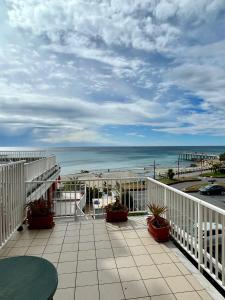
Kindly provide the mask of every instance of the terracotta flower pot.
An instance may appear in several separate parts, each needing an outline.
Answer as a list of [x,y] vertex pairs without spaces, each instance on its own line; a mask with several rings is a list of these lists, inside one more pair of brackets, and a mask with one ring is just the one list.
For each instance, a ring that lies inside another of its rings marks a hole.
[[128,217],[128,210],[126,211],[107,211],[106,214],[106,221],[109,222],[122,222],[127,221]]
[[53,227],[55,225],[53,220],[53,216],[50,214],[51,215],[41,216],[31,216],[33,215],[28,216],[28,224],[29,224],[28,228],[31,229],[49,229]]
[[155,224],[155,218],[152,216],[147,219],[148,230],[149,232],[157,242],[165,242],[169,240],[170,234],[170,226],[167,220],[163,218],[160,219],[165,223],[165,226],[161,227],[157,227]]

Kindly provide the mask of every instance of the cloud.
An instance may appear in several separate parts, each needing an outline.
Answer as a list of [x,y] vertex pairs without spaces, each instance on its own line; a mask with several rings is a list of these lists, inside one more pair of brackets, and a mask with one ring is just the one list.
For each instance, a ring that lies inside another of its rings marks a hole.
[[15,128],[14,132],[23,132],[27,127],[36,141],[55,143],[81,142],[102,143],[115,143],[117,128],[114,135],[109,137],[103,129],[109,126],[122,126],[128,128],[124,135],[139,139],[143,136],[136,131],[129,130],[129,126],[139,125],[147,130],[150,135],[152,131],[175,134],[196,134],[225,135],[223,127],[219,127],[224,114],[225,76],[225,34],[223,30],[225,23],[225,0],[200,0],[196,2],[183,0],[137,0],[133,1],[103,0],[77,1],[51,0],[45,2],[38,0],[5,0],[5,5],[0,4],[0,12],[4,24],[0,30],[0,126],[8,125]]

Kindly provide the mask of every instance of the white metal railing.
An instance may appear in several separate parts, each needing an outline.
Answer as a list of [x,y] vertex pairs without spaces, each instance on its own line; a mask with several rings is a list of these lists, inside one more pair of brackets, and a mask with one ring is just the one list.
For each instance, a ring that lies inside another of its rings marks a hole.
[[25,163],[25,181],[31,181],[44,173],[52,168],[57,164],[56,161],[56,156],[48,156],[50,157],[45,157],[31,162]]
[[171,229],[171,234],[174,239],[197,263],[200,270],[203,270],[209,274],[221,287],[225,288],[225,210],[219,208],[211,204],[171,187],[161,183],[151,178],[147,178],[147,184],[148,196],[149,202],[167,206],[168,210],[166,214],[167,219],[170,221]]
[[[54,186],[53,191],[50,191],[54,206],[55,216],[59,217],[61,216],[72,217],[82,215],[83,210],[87,216],[93,217],[104,216],[104,207],[108,204],[115,201],[115,197],[116,195],[120,196],[121,202],[127,205],[130,212],[146,212],[147,202],[147,193],[145,185],[145,178],[130,178],[120,179],[116,178],[108,179],[99,179],[81,180],[66,180],[56,181],[35,181],[26,183],[26,190],[30,189],[34,184],[41,189],[39,194],[36,193],[36,199],[39,199],[43,194],[43,190],[47,190],[44,197],[49,197],[49,192],[47,192],[50,186]],[[33,200],[28,195],[27,201]]]
[[28,161],[32,161],[36,159],[40,159],[41,158],[46,157],[46,151],[42,150],[39,150],[35,151],[0,151],[0,161],[4,161],[8,162],[12,160],[13,161],[24,160]]
[[21,162],[11,163],[4,165],[0,165],[0,247],[5,243],[10,236],[17,228],[23,222],[24,216],[25,195],[24,176],[24,161]]

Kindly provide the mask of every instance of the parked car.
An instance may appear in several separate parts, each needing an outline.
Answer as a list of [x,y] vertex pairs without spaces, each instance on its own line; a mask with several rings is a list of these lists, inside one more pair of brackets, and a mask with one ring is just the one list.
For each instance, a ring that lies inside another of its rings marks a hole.
[[224,187],[220,185],[212,184],[213,185],[208,185],[200,188],[199,190],[200,194],[205,195],[222,195],[220,194],[225,193],[225,187]]

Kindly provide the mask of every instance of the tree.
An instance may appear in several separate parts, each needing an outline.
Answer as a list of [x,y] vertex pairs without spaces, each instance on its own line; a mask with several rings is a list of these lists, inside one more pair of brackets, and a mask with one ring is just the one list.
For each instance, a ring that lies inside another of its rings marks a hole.
[[222,167],[222,164],[220,163],[214,163],[212,166],[212,172],[215,173],[219,172],[221,167]]
[[168,169],[167,176],[171,181],[174,177],[175,173],[174,173],[173,169]]
[[221,153],[223,154],[219,154],[221,155],[219,157],[220,161],[225,161],[225,153]]

